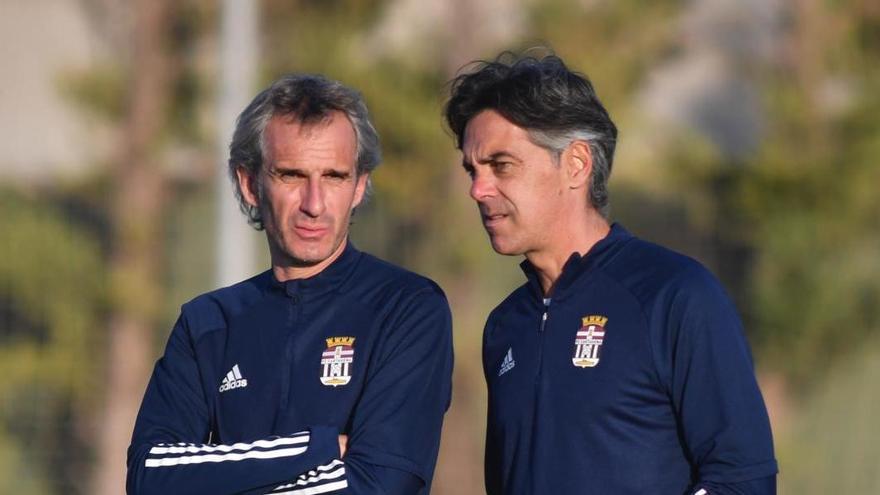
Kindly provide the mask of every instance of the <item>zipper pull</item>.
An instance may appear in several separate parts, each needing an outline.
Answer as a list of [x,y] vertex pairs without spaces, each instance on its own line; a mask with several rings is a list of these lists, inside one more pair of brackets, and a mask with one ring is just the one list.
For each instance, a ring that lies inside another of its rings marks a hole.
[[542,317],[540,327],[540,333],[543,333],[547,319],[548,319],[549,307],[551,303],[552,299],[550,298],[543,298],[544,311]]

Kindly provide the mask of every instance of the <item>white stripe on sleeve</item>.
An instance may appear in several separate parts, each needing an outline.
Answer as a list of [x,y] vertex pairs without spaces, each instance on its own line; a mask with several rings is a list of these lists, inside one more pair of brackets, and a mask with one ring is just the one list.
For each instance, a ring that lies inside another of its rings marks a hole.
[[229,452],[239,450],[246,451],[255,448],[264,448],[266,449],[289,445],[308,444],[310,437],[309,433],[303,433],[296,436],[278,438],[271,440],[260,440],[250,443],[239,443],[228,445],[222,444],[210,445],[181,444],[183,445],[167,445],[161,444],[152,448],[149,453],[152,455],[171,454],[192,453]]
[[335,460],[329,464],[320,466],[315,469],[301,475],[298,478],[294,483],[282,485],[275,488],[270,495],[310,495],[326,493],[343,489],[349,485],[344,477],[345,473],[345,467],[343,462],[339,460]]
[[243,453],[215,454],[208,454],[189,456],[174,457],[155,459],[147,459],[145,462],[145,467],[166,467],[180,465],[199,464],[209,462],[239,461],[250,459],[268,459],[298,455],[308,449],[302,446],[302,448],[280,449],[272,451],[255,451]]
[[222,462],[233,462],[250,459],[267,459],[296,456],[307,450],[310,437],[309,432],[302,432],[292,436],[258,441],[250,443],[238,443],[229,445],[159,444],[151,449],[145,462],[146,468]]

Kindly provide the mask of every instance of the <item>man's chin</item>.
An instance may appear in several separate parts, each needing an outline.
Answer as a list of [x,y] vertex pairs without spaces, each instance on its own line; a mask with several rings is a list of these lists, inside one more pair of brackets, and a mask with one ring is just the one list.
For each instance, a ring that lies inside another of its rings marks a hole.
[[295,256],[290,258],[290,266],[297,268],[307,268],[315,266],[322,262],[327,258],[307,258]]
[[293,266],[300,267],[311,267],[325,262],[330,256],[332,252],[328,251],[327,252],[313,253],[295,253],[292,258]]
[[333,254],[333,248],[316,246],[307,249],[298,245],[299,249],[286,249],[286,257],[290,265],[299,268],[306,268],[321,264]]
[[320,265],[336,255],[341,254],[343,241],[335,245],[325,238],[321,243],[313,243],[310,245],[306,242],[299,242],[296,249],[288,249],[287,251],[290,256],[293,266],[305,268]]
[[490,236],[490,242],[492,247],[495,252],[501,255],[510,256],[516,256],[522,254],[522,251],[518,249],[513,245],[509,243],[505,243],[502,239],[498,239]]

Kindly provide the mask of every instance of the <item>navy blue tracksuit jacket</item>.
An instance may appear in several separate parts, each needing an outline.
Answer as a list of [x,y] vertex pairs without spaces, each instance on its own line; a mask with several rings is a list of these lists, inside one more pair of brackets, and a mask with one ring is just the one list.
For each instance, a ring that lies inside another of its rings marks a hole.
[[523,267],[529,281],[514,292],[491,313],[484,332],[483,362],[489,393],[486,457],[487,494],[711,495],[775,493],[776,466],[767,412],[755,379],[751,357],[736,311],[715,278],[696,261],[634,237],[616,225],[584,258],[576,254],[567,262],[550,298],[545,299],[533,268],[525,261]]
[[[428,494],[438,449],[442,419],[450,401],[452,361],[451,320],[445,296],[434,282],[374,258],[348,245],[342,255],[320,274],[308,279],[278,282],[270,270],[247,281],[197,297],[184,306],[162,357],[157,363],[140,409],[128,455],[128,492],[132,494],[343,493]],[[338,433],[349,434],[349,448],[343,460],[338,459]]]

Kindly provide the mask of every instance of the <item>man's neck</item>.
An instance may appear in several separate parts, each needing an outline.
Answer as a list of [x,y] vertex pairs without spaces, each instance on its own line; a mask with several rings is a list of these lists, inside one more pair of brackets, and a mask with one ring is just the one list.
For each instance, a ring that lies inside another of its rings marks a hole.
[[276,279],[281,282],[290,280],[310,278],[322,272],[336,260],[344,251],[347,245],[347,238],[346,236],[330,256],[323,260],[313,265],[306,265],[298,264],[291,260],[286,256],[281,256],[271,251],[273,273]]
[[594,245],[607,236],[610,231],[610,227],[606,219],[597,214],[587,216],[587,220],[572,228],[563,230],[546,249],[525,254],[527,259],[535,269],[544,294],[548,298],[552,293],[566,263],[573,253],[577,252],[582,256],[586,255]]

